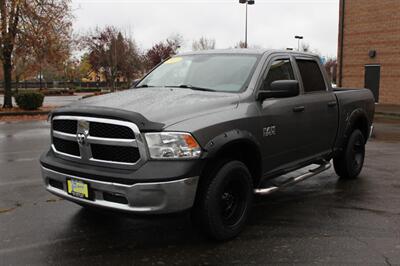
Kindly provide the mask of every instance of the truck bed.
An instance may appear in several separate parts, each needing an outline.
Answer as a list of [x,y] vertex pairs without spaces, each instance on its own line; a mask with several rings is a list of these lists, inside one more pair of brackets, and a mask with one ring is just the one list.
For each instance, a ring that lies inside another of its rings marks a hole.
[[344,140],[345,133],[346,129],[347,121],[351,113],[355,111],[360,112],[364,112],[367,116],[369,121],[373,121],[373,117],[375,106],[374,97],[372,93],[369,89],[349,88],[337,88],[333,90],[337,100],[338,101],[339,113],[338,117],[339,121],[339,126],[337,134],[338,137],[336,141],[335,147],[341,147]]

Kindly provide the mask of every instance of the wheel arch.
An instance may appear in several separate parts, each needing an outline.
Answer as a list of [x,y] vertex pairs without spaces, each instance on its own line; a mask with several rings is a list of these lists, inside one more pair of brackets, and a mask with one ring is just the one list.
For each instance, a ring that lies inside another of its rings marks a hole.
[[205,157],[207,161],[203,171],[209,171],[214,169],[227,160],[238,160],[244,163],[249,170],[252,176],[254,186],[257,186],[260,180],[262,172],[262,156],[259,143],[255,137],[250,132],[239,130],[232,130],[219,135],[208,142],[205,147],[206,153]]
[[364,137],[365,141],[367,141],[369,137],[370,126],[371,124],[365,111],[364,110],[359,108],[359,109],[354,110],[350,115],[348,121],[345,132],[345,139],[347,143],[347,141],[351,134],[355,129],[359,129],[362,133]]

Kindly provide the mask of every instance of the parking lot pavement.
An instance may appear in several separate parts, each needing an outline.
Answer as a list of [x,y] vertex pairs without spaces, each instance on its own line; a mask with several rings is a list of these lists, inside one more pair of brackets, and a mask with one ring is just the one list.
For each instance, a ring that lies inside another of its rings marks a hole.
[[49,135],[47,122],[0,123],[0,265],[86,265],[97,264],[124,265],[211,265],[233,264],[242,265],[279,264],[325,264],[400,265],[400,143],[373,141],[368,144],[365,167],[359,179],[352,181],[340,181],[332,170],[278,193],[256,200],[248,226],[239,238],[225,243],[216,243],[209,241],[193,229],[187,215],[164,217],[139,218],[126,215],[87,211],[75,204],[59,199],[44,191],[39,171],[38,156],[48,147]]

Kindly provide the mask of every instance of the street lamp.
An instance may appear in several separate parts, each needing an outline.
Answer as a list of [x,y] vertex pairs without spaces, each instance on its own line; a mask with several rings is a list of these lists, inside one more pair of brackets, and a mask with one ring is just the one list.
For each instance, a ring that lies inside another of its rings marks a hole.
[[296,39],[298,40],[298,51],[300,51],[300,40],[304,39],[303,38],[303,36],[300,36],[296,35],[295,38]]
[[248,9],[248,5],[254,5],[255,3],[255,1],[253,0],[239,0],[240,5],[241,4],[245,4],[246,5],[246,9],[245,24],[245,48],[247,48],[247,17]]

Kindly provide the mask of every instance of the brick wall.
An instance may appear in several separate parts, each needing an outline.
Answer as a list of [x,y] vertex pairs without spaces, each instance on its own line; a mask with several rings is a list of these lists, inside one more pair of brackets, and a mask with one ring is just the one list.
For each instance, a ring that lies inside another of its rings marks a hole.
[[[364,87],[364,66],[367,64],[377,64],[381,65],[380,87],[380,103],[395,104],[400,104],[400,0],[344,0],[343,45],[343,59],[340,63],[341,43],[341,36],[339,36],[339,67],[342,67],[342,87]],[[375,58],[370,58],[368,54],[370,50],[376,50],[377,54]],[[341,14],[343,10],[343,3],[341,3]]]

